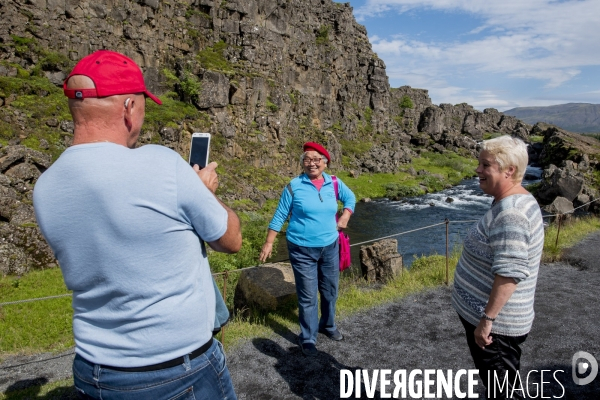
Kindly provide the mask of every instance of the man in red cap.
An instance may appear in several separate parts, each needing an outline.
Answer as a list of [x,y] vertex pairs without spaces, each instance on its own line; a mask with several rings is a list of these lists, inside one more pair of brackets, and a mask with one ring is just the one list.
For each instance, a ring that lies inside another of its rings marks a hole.
[[160,100],[146,89],[141,69],[132,60],[119,53],[102,50],[80,60],[63,85],[75,126],[73,143],[39,179],[34,190],[34,205],[39,226],[58,259],[66,285],[73,293],[73,329],[76,345],[76,355],[73,365],[75,386],[84,398],[105,399],[168,399],[173,398],[236,399],[221,344],[212,338],[215,316],[215,293],[203,241],[217,251],[231,253],[240,250],[242,240],[238,216],[214,195],[218,182],[215,162],[200,170],[191,168],[176,152],[161,146],[151,145],[134,148],[145,116],[145,96],[160,104]]

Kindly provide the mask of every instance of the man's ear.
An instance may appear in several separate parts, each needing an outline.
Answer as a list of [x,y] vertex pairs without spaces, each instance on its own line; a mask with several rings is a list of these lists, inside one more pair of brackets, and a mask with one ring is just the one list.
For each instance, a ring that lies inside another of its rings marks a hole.
[[131,99],[132,98],[127,98],[124,103],[124,120],[126,127],[130,130],[132,126],[132,117],[135,100]]

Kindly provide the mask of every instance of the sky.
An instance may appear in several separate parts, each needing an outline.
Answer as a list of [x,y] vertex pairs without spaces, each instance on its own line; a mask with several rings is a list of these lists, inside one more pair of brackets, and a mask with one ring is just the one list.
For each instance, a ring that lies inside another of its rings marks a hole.
[[600,104],[600,0],[344,0],[350,2],[356,20],[366,27],[373,51],[385,62],[391,88],[408,85],[414,88],[428,89],[433,104],[449,103],[456,104],[465,102],[480,110],[491,107],[503,111],[516,107],[545,106],[568,103],[587,103]]

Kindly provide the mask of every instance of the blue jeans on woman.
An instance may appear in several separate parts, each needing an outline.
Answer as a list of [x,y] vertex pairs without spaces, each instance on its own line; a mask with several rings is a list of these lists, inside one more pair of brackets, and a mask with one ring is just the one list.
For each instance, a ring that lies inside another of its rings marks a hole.
[[188,355],[184,356],[184,363],[173,367],[147,372],[129,372],[119,371],[91,363],[77,354],[73,363],[74,384],[82,399],[94,399],[137,400],[141,399],[166,400],[182,400],[193,399],[197,400],[236,399],[222,346],[217,340],[213,340],[212,346],[203,354],[191,360]]
[[[300,342],[316,344],[318,331],[322,329],[332,333],[336,330],[335,319],[335,310],[338,293],[339,269],[339,250],[338,239],[333,243],[324,247],[303,247],[287,241],[288,251],[295,278],[299,309],[299,319],[301,331],[300,335]],[[318,302],[317,291],[321,296],[321,318],[319,319],[317,306]]]

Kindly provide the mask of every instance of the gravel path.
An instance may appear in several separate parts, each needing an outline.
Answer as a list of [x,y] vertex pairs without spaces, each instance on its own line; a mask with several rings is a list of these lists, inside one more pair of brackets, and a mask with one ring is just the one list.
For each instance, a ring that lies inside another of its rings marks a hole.
[[[340,369],[367,369],[371,377],[375,369],[403,370],[426,369],[456,370],[473,368],[462,327],[450,304],[451,288],[441,287],[436,289],[410,296],[399,301],[378,307],[342,320],[338,324],[346,339],[341,342],[334,342],[319,334],[317,346],[320,354],[314,358],[304,358],[296,344],[297,333],[284,329],[272,338],[256,338],[237,348],[228,355],[228,364],[239,399],[336,399],[340,397]],[[531,398],[543,398],[538,388],[543,387],[543,397],[584,400],[600,399],[600,375],[589,385],[577,386],[572,379],[571,359],[576,351],[586,351],[600,361],[600,342],[597,338],[600,325],[600,264],[600,231],[588,237],[568,252],[567,262],[541,265],[535,302],[536,318],[531,332],[523,347],[521,374],[524,381],[529,371],[551,370],[543,375],[544,384],[540,385],[540,372],[531,372],[528,386]],[[43,355],[11,359],[0,365],[0,392],[9,392],[18,388],[69,377],[72,355]],[[377,386],[374,398],[383,398],[387,393]],[[43,363],[32,362],[46,357],[55,357]],[[360,398],[368,398],[363,384]],[[477,392],[483,399],[483,388],[479,383]],[[392,393],[393,384],[386,391]]]

